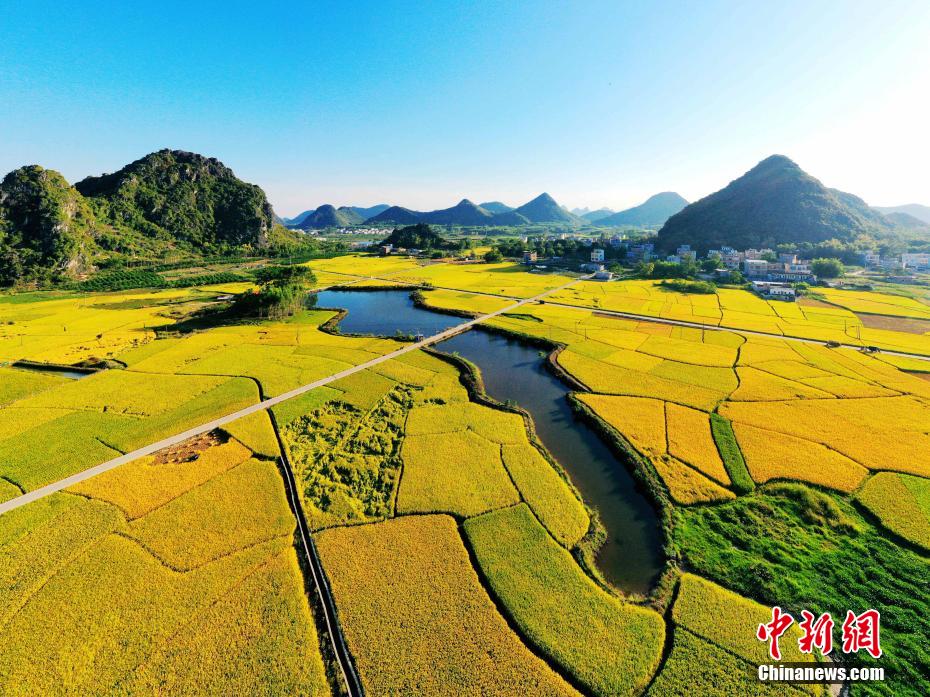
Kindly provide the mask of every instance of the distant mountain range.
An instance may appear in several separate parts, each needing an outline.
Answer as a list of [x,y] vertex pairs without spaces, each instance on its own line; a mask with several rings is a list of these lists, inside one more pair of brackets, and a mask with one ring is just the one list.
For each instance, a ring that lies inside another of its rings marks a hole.
[[426,212],[417,211],[398,206],[393,206],[367,220],[365,223],[410,225],[418,223],[441,225],[486,226],[514,226],[535,223],[559,223],[571,225],[580,225],[585,222],[558,205],[552,197],[544,193],[520,207],[513,209],[499,202],[492,202],[488,204],[493,210],[464,199],[455,206],[450,208]]
[[587,208],[578,208],[572,209],[572,213],[592,223],[596,222],[611,215],[616,212],[612,209],[605,207],[595,210],[591,210]]
[[930,225],[930,206],[918,204],[908,204],[904,205],[891,207],[874,207],[874,209],[886,215],[887,217],[891,217],[895,214],[902,214],[918,220],[926,224]]
[[514,208],[498,201],[479,203],[478,206],[492,213],[505,213],[513,210]]
[[850,242],[863,235],[875,237],[889,234],[902,228],[899,215],[898,220],[885,216],[854,195],[825,187],[820,181],[805,172],[789,158],[773,154],[721,190],[689,205],[668,220],[658,233],[659,247],[664,250],[672,250],[681,244],[689,244],[701,253],[726,244],[741,249],[752,247],[772,247],[785,243],[817,243],[832,239]]
[[652,196],[643,203],[637,206],[606,216],[597,218],[596,223],[601,226],[624,226],[657,227],[662,225],[671,217],[688,205],[688,201],[675,192],[663,192]]
[[329,227],[342,227],[359,224],[389,208],[389,204],[380,204],[369,207],[345,206],[337,208],[329,204],[325,204],[315,209],[305,211],[292,218],[285,218],[284,223],[292,228],[303,229],[321,229]]

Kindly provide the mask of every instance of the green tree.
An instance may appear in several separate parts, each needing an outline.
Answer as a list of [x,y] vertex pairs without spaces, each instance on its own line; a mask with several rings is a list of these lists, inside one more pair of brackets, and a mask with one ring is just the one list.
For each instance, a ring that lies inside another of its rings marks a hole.
[[812,273],[821,278],[835,278],[843,276],[845,271],[842,262],[836,258],[819,258],[813,260],[811,266]]
[[712,272],[717,269],[723,267],[722,261],[719,255],[712,255],[701,261],[700,264],[701,269],[706,272]]
[[503,260],[503,256],[500,251],[496,249],[492,249],[484,254],[484,261],[488,263],[497,263]]

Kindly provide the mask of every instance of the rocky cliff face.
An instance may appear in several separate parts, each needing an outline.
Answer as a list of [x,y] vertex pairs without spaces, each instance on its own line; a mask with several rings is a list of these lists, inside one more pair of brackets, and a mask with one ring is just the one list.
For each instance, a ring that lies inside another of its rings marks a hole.
[[21,280],[52,278],[58,276],[80,273],[87,270],[100,226],[90,204],[57,172],[31,164],[8,173],[0,184],[0,284],[8,285]]
[[166,149],[147,155],[114,173],[82,180],[75,186],[84,196],[96,198],[106,203],[104,207],[107,218],[116,225],[125,226],[153,236],[168,236],[195,246],[206,247],[250,245],[258,248],[266,246],[274,215],[271,206],[261,188],[238,179],[231,169],[218,160],[193,153]]

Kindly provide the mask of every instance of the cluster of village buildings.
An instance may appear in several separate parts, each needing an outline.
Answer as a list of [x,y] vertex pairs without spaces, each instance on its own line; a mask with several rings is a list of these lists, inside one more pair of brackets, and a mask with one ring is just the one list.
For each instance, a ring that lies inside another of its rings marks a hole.
[[907,269],[917,271],[930,271],[930,253],[904,253],[899,256],[882,256],[878,253],[874,252],[867,252],[862,255],[863,265],[869,268],[896,269]]

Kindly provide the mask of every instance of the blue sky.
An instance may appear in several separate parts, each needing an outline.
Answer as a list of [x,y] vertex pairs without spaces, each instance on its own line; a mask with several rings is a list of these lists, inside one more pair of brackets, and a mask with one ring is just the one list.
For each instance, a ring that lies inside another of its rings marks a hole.
[[872,2],[573,2],[147,3],[101,2],[73,4],[0,0],[0,174],[30,162],[57,169],[73,182],[87,175],[109,172],[161,146],[192,150],[222,159],[242,177],[263,186],[283,216],[324,203],[362,205],[386,202],[426,209],[453,205],[462,197],[519,204],[545,190],[566,206],[625,207],[661,190],[677,190],[691,200],[714,191],[772,153],[786,154],[828,185],[850,191],[877,205],[930,201],[930,118],[930,4],[924,0]]

